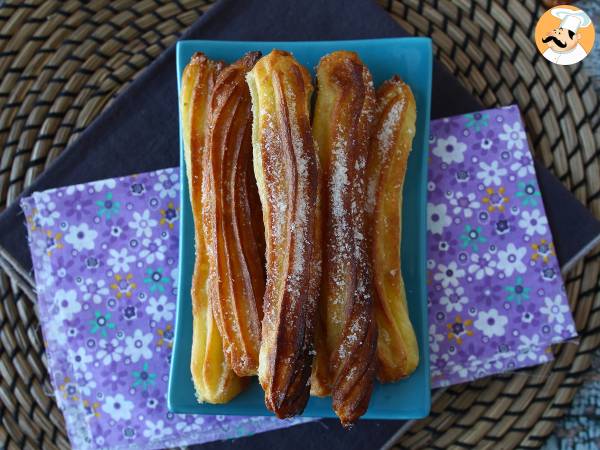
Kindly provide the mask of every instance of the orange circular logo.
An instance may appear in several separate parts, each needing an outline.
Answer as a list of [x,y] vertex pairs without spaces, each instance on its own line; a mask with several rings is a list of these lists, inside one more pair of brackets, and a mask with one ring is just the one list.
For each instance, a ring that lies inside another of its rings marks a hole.
[[537,23],[535,31],[535,42],[538,49],[547,60],[553,63],[561,65],[570,65],[582,61],[591,51],[594,44],[595,34],[594,26],[590,18],[583,10],[571,5],[562,5],[552,8],[544,13]]

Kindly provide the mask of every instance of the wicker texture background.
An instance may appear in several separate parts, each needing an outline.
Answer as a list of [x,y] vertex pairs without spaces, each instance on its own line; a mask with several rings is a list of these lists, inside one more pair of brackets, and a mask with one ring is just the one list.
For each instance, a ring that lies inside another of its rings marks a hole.
[[[0,8],[0,162],[0,209],[11,203],[138,73],[211,5],[203,0],[130,0],[81,2],[69,0],[58,2],[4,2]],[[394,18],[413,34],[433,37],[436,56],[487,106],[518,103],[524,115],[534,151],[577,197],[600,218],[600,116],[597,99],[590,82],[578,64],[574,69],[548,65],[535,48],[532,39],[535,22],[543,11],[536,0],[425,0],[382,1]],[[449,389],[434,403],[431,416],[411,428],[397,443],[397,448],[536,448],[542,443],[569,404],[590,362],[590,353],[600,345],[600,249],[596,249],[567,275],[568,292],[581,336],[579,343],[560,346],[554,363]],[[0,448],[68,448],[61,414],[51,396],[35,309],[35,301],[17,289],[4,274],[0,273]]]

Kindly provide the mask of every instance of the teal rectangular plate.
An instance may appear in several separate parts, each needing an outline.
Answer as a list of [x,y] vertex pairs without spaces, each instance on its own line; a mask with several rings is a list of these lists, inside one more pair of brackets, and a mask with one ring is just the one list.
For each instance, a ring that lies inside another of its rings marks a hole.
[[[364,417],[374,419],[413,419],[427,416],[430,409],[430,385],[426,272],[426,209],[427,159],[431,95],[432,59],[431,41],[427,38],[391,38],[391,39],[295,42],[180,41],[177,46],[177,73],[179,90],[183,71],[194,52],[201,51],[212,59],[233,62],[247,52],[257,50],[267,55],[272,49],[282,49],[290,52],[314,74],[314,69],[323,55],[336,50],[353,50],[371,70],[376,87],[397,73],[413,90],[417,107],[417,121],[416,134],[409,160],[403,196],[402,266],[409,304],[410,317],[416,332],[420,354],[420,363],[412,376],[396,383],[375,386],[369,408]],[[179,279],[175,333],[168,392],[168,405],[171,412],[216,415],[271,415],[264,405],[264,394],[257,380],[249,388],[229,403],[220,405],[199,404],[196,399],[190,371],[192,332],[192,312],[190,291],[194,262],[194,228],[185,169],[182,142],[180,142],[181,205]],[[311,397],[304,412],[304,417],[334,417],[330,398]]]

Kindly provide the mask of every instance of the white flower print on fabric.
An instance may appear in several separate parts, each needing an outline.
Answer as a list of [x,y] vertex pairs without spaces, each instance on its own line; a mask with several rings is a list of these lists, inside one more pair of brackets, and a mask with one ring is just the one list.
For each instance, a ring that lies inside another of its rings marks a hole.
[[[37,260],[41,260],[47,253],[47,243],[45,239],[36,239],[30,247],[30,250],[34,261]],[[43,271],[47,272],[45,273],[50,273],[51,268],[45,265],[41,268],[38,268],[38,272]]]
[[97,231],[89,227],[87,223],[82,223],[79,225],[70,225],[64,241],[71,244],[75,250],[79,251],[86,250],[91,250],[95,248],[95,240],[98,235]]
[[443,288],[447,288],[450,286],[457,287],[459,284],[459,279],[465,276],[465,271],[457,266],[457,262],[451,261],[448,265],[440,264],[438,266],[438,272],[434,276],[434,280],[440,282]]
[[530,154],[528,150],[522,151],[515,151],[512,158],[514,162],[510,165],[510,169],[515,172],[518,177],[524,177],[530,175],[534,175],[535,173],[534,166]]
[[474,276],[476,280],[482,280],[486,276],[491,276],[495,273],[496,261],[493,260],[490,254],[486,252],[482,255],[476,253],[472,253],[470,257],[470,263],[467,270],[470,274]]
[[46,329],[49,331],[45,334],[48,336],[48,340],[52,340],[55,344],[62,347],[67,344],[68,337],[64,330],[64,322],[61,316],[54,315],[52,319],[47,322]]
[[499,163],[496,159],[489,164],[483,161],[479,163],[480,171],[477,172],[477,178],[481,180],[486,187],[494,185],[495,186],[500,186],[501,182],[501,178],[507,174],[507,170],[503,167],[499,167]]
[[87,365],[93,361],[93,357],[87,353],[86,348],[80,347],[76,350],[69,350],[68,354],[69,360],[74,370],[80,372],[85,372],[87,368]]
[[160,198],[174,198],[177,196],[179,187],[179,178],[177,173],[161,173],[158,177],[158,183],[154,184],[153,188],[158,194]]
[[177,287],[179,277],[179,273],[178,266],[177,266],[171,270],[170,275],[172,282],[172,286],[175,290]]
[[116,185],[116,180],[114,179],[108,179],[104,180],[101,180],[89,183],[94,189],[96,192],[100,192],[105,188],[110,189],[114,189]]
[[442,334],[438,334],[437,332],[437,328],[435,324],[431,324],[429,328],[429,342],[430,350],[433,352],[438,352],[439,350],[439,343],[444,341],[444,337]]
[[105,280],[101,279],[96,280],[91,278],[86,278],[80,285],[80,289],[82,293],[84,301],[91,301],[96,304],[100,304],[109,294],[109,290]]
[[470,355],[467,359],[465,364],[470,371],[474,371],[476,366],[477,366],[481,365],[481,361],[474,355]]
[[178,422],[175,426],[176,430],[180,433],[184,433],[193,432],[197,427],[197,425],[201,425],[204,423],[204,419],[200,416],[196,416],[202,419],[201,423],[196,420],[192,422]]
[[432,152],[435,156],[438,156],[445,164],[459,163],[464,161],[464,154],[467,149],[467,145],[459,141],[455,136],[450,136],[446,139],[440,138],[436,141],[436,144]]
[[143,435],[148,438],[155,440],[161,439],[172,434],[173,430],[169,427],[166,426],[162,419],[154,422],[147,420],[145,422],[147,428],[143,431]]
[[125,337],[125,355],[129,356],[134,363],[140,360],[141,358],[146,359],[150,359],[153,353],[149,346],[153,338],[152,332],[145,334],[142,330],[136,329],[133,335]]
[[136,231],[136,237],[140,238],[142,237],[149,238],[151,237],[153,228],[156,227],[158,222],[150,217],[150,211],[146,209],[141,214],[137,212],[133,212],[133,219],[128,223],[129,227]]
[[547,224],[548,226],[547,218],[541,213],[539,209],[535,209],[531,211],[526,210],[522,211],[521,218],[518,223],[519,227],[523,228],[528,236],[532,236],[536,234],[545,235],[547,231]]
[[527,251],[526,247],[516,247],[513,243],[509,243],[505,250],[498,251],[498,259],[497,268],[505,273],[506,276],[511,276],[514,272],[525,273],[526,269],[526,265],[524,264],[523,259]]
[[41,227],[49,227],[55,225],[55,221],[60,217],[60,213],[56,210],[57,206],[55,201],[50,197],[49,193],[35,193],[37,198],[36,202],[38,210],[37,219]]
[[454,311],[459,312],[463,311],[463,306],[468,303],[468,298],[464,294],[464,287],[459,286],[455,288],[448,287],[444,289],[444,294],[440,298],[440,304],[446,308],[446,312],[450,313]]
[[503,365],[502,361],[498,359],[499,360],[488,360],[484,361],[483,365],[483,369],[488,373],[492,372],[496,372],[502,369]]
[[466,218],[472,218],[474,210],[478,209],[481,205],[476,196],[475,193],[469,192],[471,193],[464,194],[461,192],[457,192],[449,196],[448,200],[452,208],[452,213],[455,215],[462,215]]
[[450,369],[450,373],[457,375],[462,378],[464,378],[469,374],[470,368],[462,365],[456,364],[449,364]]
[[[55,277],[51,267],[48,266],[38,271],[40,280],[43,282],[36,284],[36,286],[38,291],[53,287],[55,282]],[[42,257],[41,255],[38,257]]]
[[449,359],[449,355],[446,353],[430,353],[430,362],[431,368],[430,368],[432,376],[441,376],[445,372],[444,368],[448,363]]
[[428,229],[431,233],[436,234],[442,234],[444,228],[448,226],[452,223],[452,219],[447,214],[447,207],[444,203],[436,205],[429,203],[427,205],[427,215]]
[[80,376],[77,383],[79,390],[83,396],[91,396],[92,392],[98,386],[94,378],[94,374],[89,371],[85,371],[87,372],[82,372],[78,375]]
[[556,323],[561,324],[565,322],[565,316],[569,311],[569,307],[564,302],[561,296],[559,294],[553,299],[547,296],[544,300],[544,306],[540,309],[541,313],[547,316],[548,323],[552,324],[556,322]]
[[73,435],[69,435],[69,442],[71,446],[71,448],[78,449],[89,447],[90,441],[90,439],[87,433],[73,433]]
[[516,121],[512,126],[504,123],[503,128],[504,132],[499,134],[500,140],[505,141],[507,145],[507,149],[511,150],[514,148],[521,150],[524,148],[526,140],[526,135],[522,127],[520,122]]
[[[56,292],[54,299],[55,304],[59,309],[60,318],[63,320],[71,320],[75,315],[81,311],[81,305],[77,297],[77,293],[74,289],[68,290],[59,289]],[[61,329],[61,333],[63,332]]]
[[129,255],[128,248],[122,248],[121,250],[109,249],[109,258],[107,259],[107,263],[115,273],[120,272],[126,272],[130,270],[129,264],[133,263],[136,259],[134,255]]
[[126,399],[122,394],[119,393],[114,396],[106,396],[104,400],[104,404],[102,406],[102,410],[109,415],[112,419],[116,421],[123,420],[127,420],[131,419],[134,407],[134,403]]
[[493,308],[488,311],[480,311],[477,316],[477,320],[474,323],[475,328],[483,332],[486,337],[502,336],[505,334],[505,328],[508,322],[508,318],[506,316],[499,314],[498,310]]
[[537,361],[540,344],[540,340],[539,335],[535,334],[531,336],[531,338],[526,335],[521,335],[520,338],[521,343],[519,344],[518,349],[517,360],[521,362],[528,359],[530,360]]
[[564,335],[570,337],[575,336],[576,332],[575,328],[572,323],[568,323],[562,322],[564,323],[556,323],[553,328],[554,332],[558,335],[552,339],[556,342],[560,342],[564,339]]
[[117,362],[121,361],[124,350],[121,342],[115,338],[110,339],[100,339],[98,343],[98,347],[99,349],[96,354],[96,358],[101,361],[102,365],[109,365],[113,362]]
[[142,246],[144,247],[140,252],[140,257],[144,259],[147,264],[151,264],[157,261],[163,261],[167,250],[167,246],[163,240],[159,238],[151,239],[146,238],[142,240]]
[[69,186],[65,188],[65,194],[69,196],[73,195],[77,192],[82,192],[86,190],[86,184],[79,184],[77,185]]
[[153,320],[157,322],[163,320],[172,320],[174,315],[173,312],[175,309],[175,303],[169,302],[166,296],[163,295],[158,298],[150,298],[148,304],[146,308],[146,313],[150,315]]

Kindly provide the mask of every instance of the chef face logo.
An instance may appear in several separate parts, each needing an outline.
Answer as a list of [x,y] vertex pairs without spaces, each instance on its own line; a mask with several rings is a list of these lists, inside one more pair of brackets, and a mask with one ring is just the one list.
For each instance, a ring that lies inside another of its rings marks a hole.
[[568,52],[574,48],[575,48],[578,42],[581,38],[581,34],[576,34],[571,30],[566,30],[562,28],[556,28],[549,32],[546,37],[542,38],[542,42],[546,44],[551,49],[556,52]]
[[538,49],[547,60],[553,63],[561,65],[569,65],[577,63],[584,59],[591,50],[593,46],[595,34],[593,24],[589,16],[583,11],[573,6],[563,5],[548,10],[539,20],[535,31],[535,38]]

